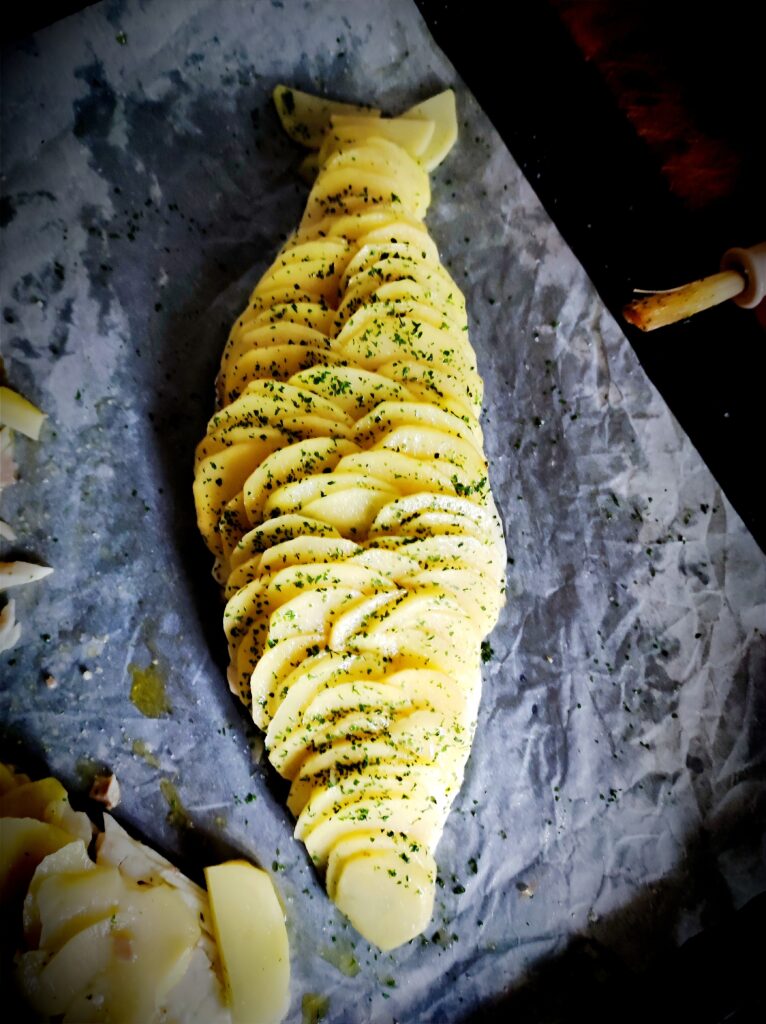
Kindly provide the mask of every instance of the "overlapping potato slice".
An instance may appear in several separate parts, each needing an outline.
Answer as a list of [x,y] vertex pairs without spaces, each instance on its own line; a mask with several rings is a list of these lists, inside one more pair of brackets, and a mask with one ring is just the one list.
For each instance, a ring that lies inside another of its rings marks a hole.
[[362,143],[371,138],[381,138],[392,142],[399,146],[414,158],[419,159],[425,153],[434,134],[435,125],[433,121],[427,119],[401,118],[373,118],[357,115],[335,114],[330,117],[331,125],[325,135],[318,154],[317,167],[323,165],[330,156],[339,150]]
[[229,681],[263,730],[271,764],[291,783],[288,806],[298,819],[295,832],[326,879],[329,894],[366,937],[386,949],[402,944],[426,926],[434,900],[434,853],[470,751],[480,692],[480,643],[495,622],[504,598],[505,550],[500,522],[492,500],[479,417],[483,388],[468,335],[465,299],[441,261],[423,221],[430,197],[429,175],[457,138],[454,95],[450,90],[394,119],[340,108],[279,87],[274,98],[289,133],[311,146],[313,183],[301,225],[260,280],[226,343],[217,385],[219,407],[197,452],[195,493],[200,521],[227,599],[224,621],[230,656]]
[[93,1022],[121,1024],[279,1024],[289,1002],[289,956],[284,915],[268,875],[244,862],[227,862],[209,870],[209,895],[153,850],[129,836],[109,814],[104,815],[104,832],[97,833],[94,853],[89,852],[93,829],[86,815],[71,810],[64,788],[52,777],[33,782],[0,763],[0,849],[4,880],[14,883],[0,890],[4,919],[9,901],[23,899],[23,913],[8,912],[6,938],[17,942],[16,972],[20,991],[37,1016],[70,1024]]
[[380,114],[379,110],[326,99],[282,85],[277,85],[273,92],[274,103],[283,126],[288,135],[296,141],[311,148],[319,148],[331,123],[332,116],[340,114],[376,117]]

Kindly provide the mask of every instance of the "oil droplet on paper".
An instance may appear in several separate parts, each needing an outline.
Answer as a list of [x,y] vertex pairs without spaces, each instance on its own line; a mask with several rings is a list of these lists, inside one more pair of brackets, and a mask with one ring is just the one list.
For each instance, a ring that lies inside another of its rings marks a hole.
[[316,1024],[326,1017],[329,1007],[329,999],[318,994],[314,993],[305,993],[302,999],[302,1016],[303,1024]]
[[156,768],[160,768],[161,763],[159,758],[143,740],[134,740],[132,746],[132,753],[137,756],[142,758],[150,767]]
[[129,664],[129,670],[132,680],[130,695],[131,701],[145,717],[158,718],[173,711],[167,697],[165,688],[166,680],[164,675],[156,663],[152,663],[144,668],[134,664]]
[[194,828],[193,823],[186,809],[182,803],[176,787],[168,778],[162,778],[159,785],[161,793],[169,805],[169,811],[167,817],[168,822],[173,826],[177,828]]
[[347,977],[354,977],[360,972],[360,967],[350,944],[342,943],[331,946],[326,946],[321,949],[319,955],[326,961],[336,968]]

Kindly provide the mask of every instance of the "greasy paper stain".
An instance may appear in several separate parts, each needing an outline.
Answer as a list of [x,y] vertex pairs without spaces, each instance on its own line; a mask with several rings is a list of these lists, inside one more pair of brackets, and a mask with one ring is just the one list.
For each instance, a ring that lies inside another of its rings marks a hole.
[[349,943],[343,943],[341,944],[336,942],[331,946],[325,946],[320,949],[319,954],[324,960],[334,966],[343,974],[348,977],[354,977],[360,972],[360,965],[353,951],[353,946]]
[[138,757],[141,757],[150,767],[157,768],[161,766],[160,760],[157,756],[145,742],[141,740],[134,740],[132,746],[132,753]]
[[316,1024],[327,1016],[329,1008],[329,999],[316,993],[305,993],[302,999],[302,1018],[303,1024]]
[[129,670],[132,680],[130,699],[135,706],[145,717],[156,718],[172,712],[172,707],[166,695],[166,679],[158,664],[153,662],[144,668],[134,664],[129,664]]
[[193,823],[186,809],[182,803],[176,787],[169,779],[163,778],[160,782],[160,791],[167,802],[169,807],[169,811],[167,815],[167,820],[174,827],[179,828],[193,828]]

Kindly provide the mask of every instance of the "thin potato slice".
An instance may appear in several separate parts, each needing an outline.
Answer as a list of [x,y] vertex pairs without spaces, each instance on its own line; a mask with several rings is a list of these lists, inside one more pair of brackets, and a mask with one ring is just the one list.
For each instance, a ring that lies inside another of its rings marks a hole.
[[453,89],[447,89],[441,93],[412,107],[404,113],[401,117],[432,120],[434,124],[434,132],[425,151],[420,158],[424,166],[430,173],[445,159],[457,140],[458,132],[455,96]]
[[230,1002],[233,1024],[278,1024],[286,1014],[289,1004],[290,958],[285,916],[270,878],[265,872],[244,861],[231,861],[205,870],[215,933],[220,950]]
[[334,114],[341,114],[374,117],[379,117],[380,111],[376,109],[323,98],[283,85],[277,85],[273,92],[273,99],[284,130],[295,141],[309,148],[319,149]]
[[331,115],[331,127],[325,134],[318,156],[318,165],[322,166],[332,154],[345,147],[354,146],[373,138],[385,139],[396,144],[416,159],[421,158],[431,141],[435,126],[433,122],[426,119],[388,118],[377,118],[373,120],[368,117],[363,118],[346,115]]

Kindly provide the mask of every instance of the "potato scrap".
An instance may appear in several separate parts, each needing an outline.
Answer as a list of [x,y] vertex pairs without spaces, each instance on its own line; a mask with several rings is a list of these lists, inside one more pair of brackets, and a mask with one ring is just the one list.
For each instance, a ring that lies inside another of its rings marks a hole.
[[342,114],[376,117],[380,115],[379,110],[318,97],[284,85],[277,85],[273,92],[273,99],[282,125],[287,134],[295,141],[310,148],[318,150],[330,125],[332,116]]
[[[214,928],[235,934],[239,917],[223,900],[223,906],[157,853],[129,836],[108,813],[104,815],[104,832],[97,835],[95,859],[89,853],[93,828],[87,816],[70,808],[64,788],[52,777],[35,782],[0,762],[0,901],[4,908],[24,899],[15,974],[22,994],[39,1017],[118,1024],[236,1024],[241,1021],[277,1024],[286,1011],[289,962],[286,931],[274,948],[274,907],[279,905],[269,877],[260,871],[257,899],[248,891],[250,935],[261,941],[263,970],[269,974],[271,961],[278,984],[267,994],[239,978],[225,990],[226,952],[218,948]],[[114,775],[104,792],[114,803]],[[211,870],[227,876],[227,864]]]
[[0,590],[4,590],[14,586],[23,585],[44,579],[54,571],[51,567],[20,561],[14,562],[0,562]]
[[9,650],[14,647],[19,640],[21,635],[21,626],[15,619],[15,602],[10,599],[0,612],[0,653]]
[[121,791],[119,782],[116,776],[112,773],[97,775],[94,779],[90,789],[89,795],[92,800],[102,804],[108,811],[114,808],[120,803],[121,795]]
[[40,431],[47,415],[42,412],[36,406],[8,387],[0,386],[0,425],[5,425],[24,434],[33,440],[39,440]]
[[[12,426],[37,441],[45,415],[28,401],[7,387],[1,386],[0,394],[0,491],[16,482],[17,468],[14,458],[13,435]],[[37,581],[52,573],[52,568],[21,561],[8,562],[0,561],[0,592],[11,587]],[[15,604],[10,600],[0,611],[0,653],[15,646],[21,636],[21,626],[15,619]],[[0,537],[10,542],[16,541],[16,533],[9,524],[0,519]]]

